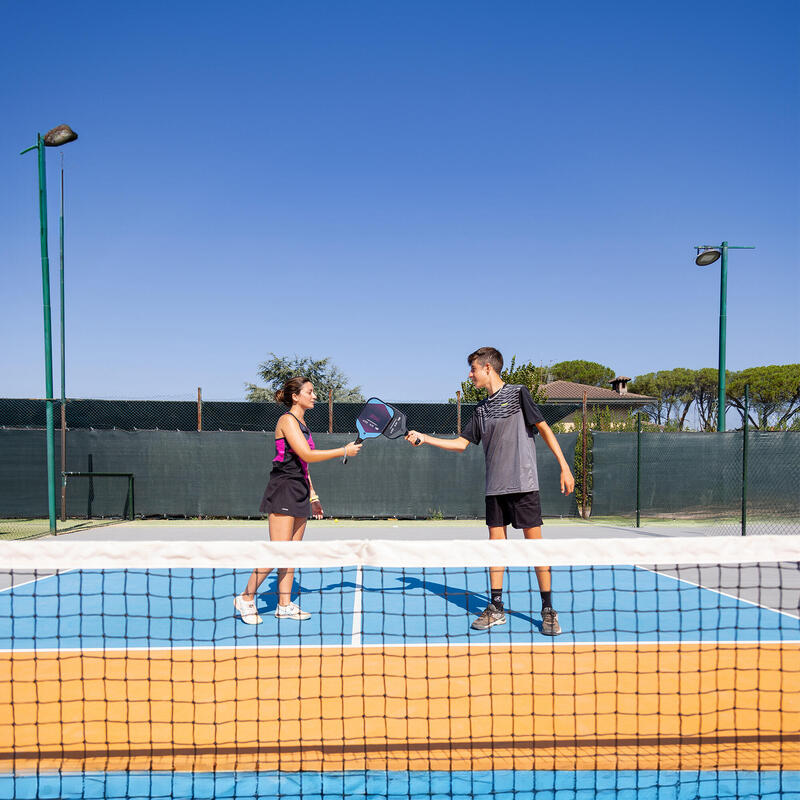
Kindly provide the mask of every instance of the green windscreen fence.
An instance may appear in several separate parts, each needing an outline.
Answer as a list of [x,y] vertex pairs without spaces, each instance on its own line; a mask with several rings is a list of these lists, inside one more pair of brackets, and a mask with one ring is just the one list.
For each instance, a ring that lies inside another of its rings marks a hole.
[[748,437],[748,474],[747,497],[748,511],[752,524],[776,514],[787,520],[792,520],[800,534],[800,432],[749,432]]
[[[591,437],[591,518],[621,517],[634,525],[638,510],[642,523],[668,519],[709,522],[709,533],[741,533],[744,500],[747,533],[800,533],[800,432],[750,432],[744,453],[742,431],[721,434],[681,433],[641,433],[638,465],[636,432],[594,433]],[[79,429],[67,433],[67,472],[122,473],[122,476],[70,477],[67,483],[66,503],[68,518],[124,518],[132,511],[127,474],[133,474],[137,517],[259,517],[258,507],[268,478],[274,446],[272,433],[220,431],[135,431]],[[381,438],[366,443],[360,456],[343,465],[337,460],[312,465],[311,472],[328,517],[483,518],[484,458],[480,447],[470,446],[462,455]],[[47,517],[45,430],[0,430],[0,526],[4,521]],[[579,513],[574,497],[560,494],[558,463],[542,440],[537,437],[537,457],[544,516],[571,517]],[[313,433],[318,448],[335,448],[353,439],[353,434]],[[569,463],[576,457],[577,433],[556,436]],[[56,437],[56,464],[60,466],[60,437]],[[60,508],[60,481],[56,491]]]
[[[67,471],[98,473],[129,473],[135,476],[135,515],[150,517],[259,517],[259,506],[269,473],[274,450],[272,433],[228,432],[73,430],[68,432]],[[366,443],[360,455],[344,465],[338,459],[312,465],[311,474],[327,516],[342,517],[481,518],[484,514],[484,459],[481,447],[470,446],[462,455],[427,447],[412,448],[407,442],[380,439]],[[0,430],[0,518],[47,517],[47,496],[44,430]],[[128,484],[126,477],[69,477],[66,497],[68,517],[124,517],[129,509]],[[558,463],[539,438],[537,450],[543,510],[546,516],[575,515],[574,498],[560,495]],[[313,434],[318,449],[336,448],[354,439],[352,434]],[[575,433],[557,437],[567,458],[575,447]],[[60,464],[60,444],[57,438],[56,462]]]
[[593,473],[593,493],[592,518],[610,516],[635,518],[637,511],[637,467],[639,474],[638,509],[641,519],[705,520],[713,524],[713,533],[740,533],[744,506],[747,533],[800,533],[800,432],[748,432],[746,460],[743,431],[725,433],[640,433],[640,457],[637,462],[637,433],[594,433],[592,437]]
[[[742,433],[719,434],[681,433],[641,433],[641,465],[640,493],[642,514],[657,516],[680,512],[688,517],[736,513],[741,508],[742,452]],[[593,433],[593,468],[594,492],[592,515],[636,515],[637,433]]]

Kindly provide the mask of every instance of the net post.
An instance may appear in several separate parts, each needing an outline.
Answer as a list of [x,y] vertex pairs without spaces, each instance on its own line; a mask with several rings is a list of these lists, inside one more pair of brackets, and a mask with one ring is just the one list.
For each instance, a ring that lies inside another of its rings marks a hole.
[[201,387],[198,387],[197,392],[197,428],[198,432],[202,430],[202,391]]
[[329,389],[328,404],[328,430],[329,434],[333,434],[333,393],[332,389]]
[[457,421],[457,434],[460,435],[461,433],[461,390],[456,390],[456,399]]
[[637,441],[636,468],[636,527],[640,529],[640,511],[641,505],[640,501],[641,479],[641,413],[637,413]]
[[745,384],[744,411],[743,437],[742,454],[742,480],[741,503],[741,535],[746,537],[747,517],[747,494],[748,472],[748,442],[749,420],[749,384]]

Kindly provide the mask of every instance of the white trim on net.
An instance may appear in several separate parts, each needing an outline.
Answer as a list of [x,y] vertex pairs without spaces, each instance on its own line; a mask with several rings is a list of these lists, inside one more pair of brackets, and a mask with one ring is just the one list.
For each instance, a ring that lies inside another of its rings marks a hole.
[[453,568],[497,566],[600,566],[618,564],[654,565],[711,564],[800,561],[800,536],[769,535],[748,537],[680,537],[655,539],[487,540],[447,540],[419,541],[363,540],[272,542],[189,541],[135,542],[47,540],[0,542],[0,570],[45,569],[61,570],[73,568],[86,569],[249,568],[254,564],[301,568],[372,567],[399,568]]

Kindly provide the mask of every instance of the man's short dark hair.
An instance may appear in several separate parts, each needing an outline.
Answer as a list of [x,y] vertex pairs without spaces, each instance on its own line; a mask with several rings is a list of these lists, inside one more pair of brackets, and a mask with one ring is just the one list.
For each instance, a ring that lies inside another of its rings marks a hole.
[[501,353],[496,349],[492,347],[482,347],[470,354],[467,359],[470,366],[476,361],[483,366],[489,363],[498,375],[501,373],[503,366],[503,358]]

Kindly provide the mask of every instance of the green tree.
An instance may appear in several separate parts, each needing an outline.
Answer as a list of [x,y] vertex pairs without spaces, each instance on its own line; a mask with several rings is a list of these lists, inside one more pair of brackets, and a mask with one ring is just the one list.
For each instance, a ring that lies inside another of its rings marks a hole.
[[800,364],[789,364],[752,367],[732,374],[727,385],[727,398],[729,403],[738,410],[744,423],[745,391],[745,384],[750,386],[750,422],[753,427],[762,430],[792,428],[800,415]]
[[607,387],[609,382],[615,377],[615,372],[610,368],[599,363],[583,360],[571,360],[555,363],[549,370],[551,379],[579,383],[586,385],[603,386]]
[[327,358],[319,360],[297,357],[292,358],[278,356],[274,353],[270,353],[270,358],[258,366],[258,374],[261,380],[267,384],[266,388],[250,383],[245,384],[247,394],[246,399],[253,402],[274,402],[276,391],[281,388],[288,379],[298,376],[306,377],[312,382],[319,398],[327,400],[329,390],[333,390],[333,400],[337,402],[364,402],[364,397],[359,386],[349,386],[347,377]]
[[635,378],[629,385],[630,392],[654,397],[655,401],[643,408],[656,424],[668,426],[683,430],[687,414],[694,400],[695,371],[687,368],[675,368],[646,374]]
[[[536,366],[530,362],[516,366],[516,356],[514,356],[509,366],[504,368],[501,372],[501,379],[507,383],[527,386],[535,403],[545,403],[547,399],[542,387],[546,371],[543,367]],[[462,402],[469,403],[476,403],[488,397],[485,389],[478,390],[469,380],[461,383]],[[455,398],[450,398],[450,402],[455,402]]]
[[[702,431],[710,432],[717,430],[718,388],[718,369],[712,368],[696,369],[692,391],[695,407],[697,411]],[[730,378],[730,373],[726,372],[726,383]]]

